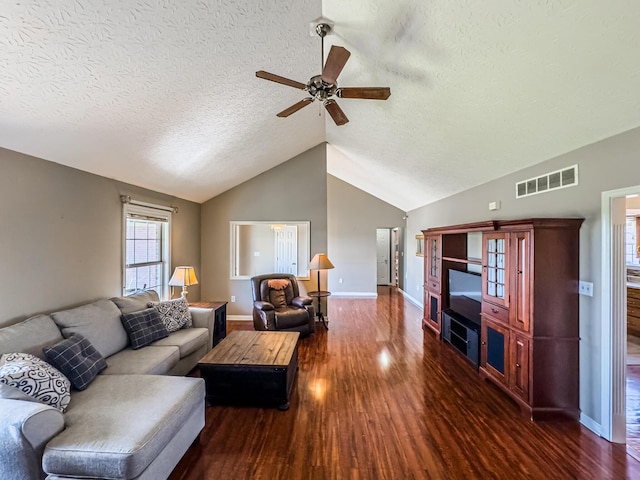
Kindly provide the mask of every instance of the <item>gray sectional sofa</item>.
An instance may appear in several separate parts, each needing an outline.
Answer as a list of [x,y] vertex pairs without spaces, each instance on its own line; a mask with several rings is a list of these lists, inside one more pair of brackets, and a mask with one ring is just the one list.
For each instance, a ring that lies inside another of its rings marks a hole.
[[138,311],[147,307],[147,301],[158,300],[154,293],[147,292],[139,295],[102,300],[68,310],[47,315],[39,315],[0,329],[0,353],[23,352],[45,359],[42,349],[58,342],[74,333],[79,333],[89,340],[105,359],[108,366],[83,391],[72,391],[70,402],[64,413],[51,406],[6,394],[0,396],[0,478],[27,480],[45,478],[49,480],[76,479],[166,479],[204,427],[205,391],[203,379],[179,376],[190,371],[212,346],[214,312],[210,309],[190,308],[193,327],[181,329],[145,347],[135,350],[130,347],[126,333],[120,321],[121,314]]

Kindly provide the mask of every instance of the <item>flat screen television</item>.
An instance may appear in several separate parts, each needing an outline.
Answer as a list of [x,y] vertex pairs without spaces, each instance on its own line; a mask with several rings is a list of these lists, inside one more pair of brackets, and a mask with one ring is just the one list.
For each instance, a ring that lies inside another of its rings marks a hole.
[[449,269],[448,274],[449,298],[449,309],[455,313],[479,325],[481,323],[480,318],[481,308],[482,286],[481,274],[472,273]]

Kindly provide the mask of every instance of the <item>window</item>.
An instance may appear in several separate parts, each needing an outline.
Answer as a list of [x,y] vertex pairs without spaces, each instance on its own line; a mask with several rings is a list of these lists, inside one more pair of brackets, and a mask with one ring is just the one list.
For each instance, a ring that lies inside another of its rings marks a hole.
[[640,266],[640,253],[638,241],[638,236],[640,229],[640,217],[632,216],[626,216],[625,243],[625,260],[627,265],[634,266]]
[[161,298],[165,298],[168,290],[169,270],[169,238],[171,214],[165,211],[129,204],[124,204],[124,257],[123,280],[123,295],[128,295],[140,289],[155,290]]

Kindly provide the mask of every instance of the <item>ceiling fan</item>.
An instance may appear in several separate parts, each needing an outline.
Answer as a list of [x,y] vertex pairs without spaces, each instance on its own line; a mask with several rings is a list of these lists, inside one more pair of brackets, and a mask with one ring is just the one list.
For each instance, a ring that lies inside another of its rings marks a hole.
[[[390,95],[390,87],[338,87],[337,78],[344,67],[351,54],[346,48],[333,45],[320,75],[313,76],[306,84],[261,70],[256,72],[257,77],[306,91],[310,96],[298,102],[277,114],[278,117],[287,117],[316,100],[321,102],[334,121],[336,125],[340,126],[349,122],[348,118],[335,100],[330,97],[363,99],[386,100]],[[324,58],[324,38],[331,29],[331,25],[324,23],[319,23],[315,28],[316,33],[322,38],[322,58]]]

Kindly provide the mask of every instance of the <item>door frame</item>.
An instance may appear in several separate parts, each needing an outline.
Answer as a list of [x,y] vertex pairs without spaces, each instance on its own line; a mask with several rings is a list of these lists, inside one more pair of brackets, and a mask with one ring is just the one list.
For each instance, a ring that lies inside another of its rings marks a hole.
[[613,204],[615,200],[640,193],[640,185],[602,192],[601,201],[602,241],[601,274],[601,336],[602,340],[601,363],[601,427],[600,435],[611,442],[626,443],[626,318],[621,314],[627,311],[623,301],[626,297],[626,276],[622,276],[626,263],[621,264],[613,258],[620,253],[614,247],[614,237],[620,234],[614,231],[613,218]]

